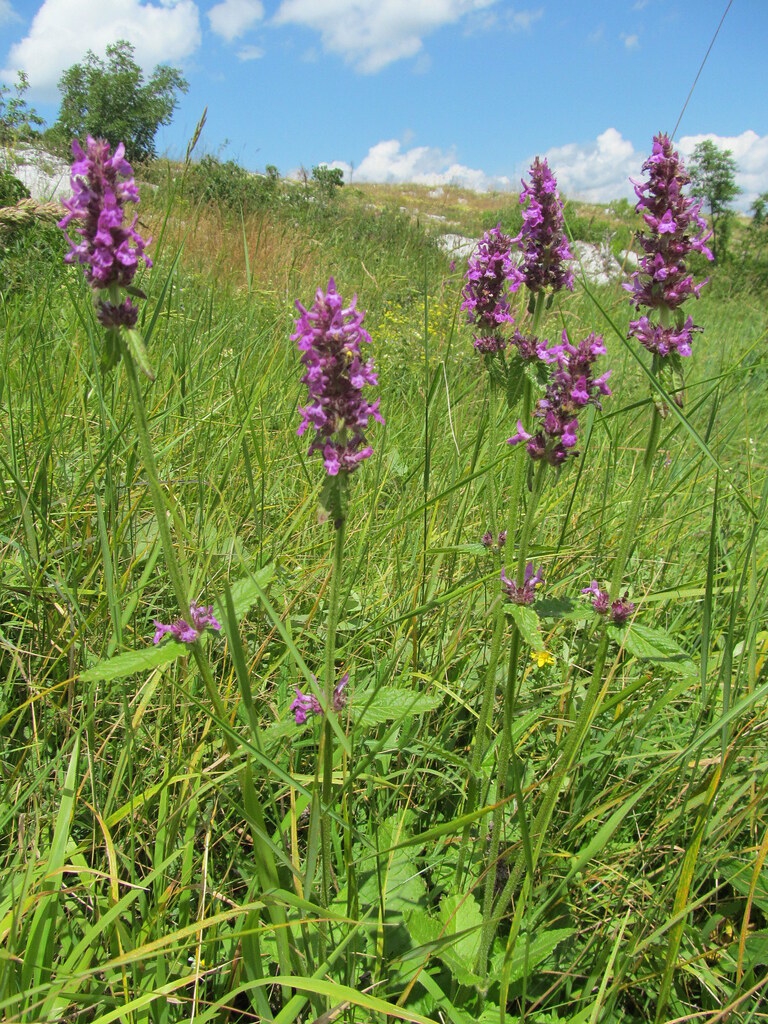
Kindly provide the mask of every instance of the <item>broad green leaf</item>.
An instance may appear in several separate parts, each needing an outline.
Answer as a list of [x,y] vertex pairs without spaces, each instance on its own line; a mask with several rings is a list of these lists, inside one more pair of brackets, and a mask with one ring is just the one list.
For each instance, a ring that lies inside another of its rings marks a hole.
[[443,927],[444,934],[457,936],[455,941],[439,951],[438,955],[449,968],[453,976],[459,984],[469,985],[482,983],[482,979],[476,976],[470,969],[475,963],[480,946],[482,923],[482,914],[473,895],[469,894],[465,896],[457,895],[447,896],[441,903],[438,918]]
[[393,687],[385,687],[374,693],[367,691],[355,695],[350,705],[350,713],[356,725],[368,727],[388,721],[396,721],[407,717],[426,713],[437,707],[440,702],[439,696]]
[[610,627],[610,631],[616,640],[622,644],[629,653],[641,659],[659,662],[672,662],[689,673],[696,674],[696,668],[688,653],[664,630],[639,623],[634,623],[622,630]]
[[[535,934],[526,946],[526,936],[521,935],[515,945],[509,968],[508,983],[513,983],[530,974],[534,968],[550,957],[557,946],[575,934],[576,930],[571,928],[548,930]],[[506,954],[502,951],[494,957],[491,967],[491,974],[497,977],[501,976]]]
[[538,626],[538,617],[533,608],[522,605],[513,604],[508,609],[518,628],[525,643],[535,651],[542,651],[545,645]]
[[86,682],[111,681],[167,665],[184,655],[190,655],[190,646],[170,639],[159,645],[133,651],[129,651],[96,664],[82,673],[81,679]]

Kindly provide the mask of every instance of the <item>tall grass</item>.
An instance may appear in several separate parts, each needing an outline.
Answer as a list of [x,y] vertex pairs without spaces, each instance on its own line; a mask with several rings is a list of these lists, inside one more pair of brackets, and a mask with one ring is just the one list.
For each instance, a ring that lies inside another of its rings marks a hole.
[[[644,358],[624,341],[629,314],[624,292],[581,284],[561,311],[573,332],[601,331],[608,342],[614,398],[586,424],[579,461],[542,493],[529,548],[548,580],[535,623],[552,663],[539,665],[525,645],[518,658],[501,805],[493,806],[505,716],[501,702],[490,713],[481,758],[474,749],[498,602],[501,555],[481,546],[491,494],[501,513],[510,473],[523,453],[504,444],[515,420],[489,433],[485,379],[459,311],[461,280],[419,224],[393,206],[383,212],[343,197],[328,209],[270,207],[244,215],[195,205],[179,189],[150,208],[156,264],[141,281],[155,382],[140,385],[171,541],[191,598],[214,604],[225,629],[202,642],[214,695],[195,659],[151,643],[154,621],[178,614],[123,366],[106,376],[99,369],[100,331],[79,277],[42,262],[34,286],[7,294],[2,309],[0,574],[0,1013],[9,1021],[407,1020],[577,1022],[765,1019],[768,948],[766,626],[765,310],[761,303],[714,289],[702,296],[684,414],[667,416],[644,469],[651,401]],[[345,296],[357,292],[372,334],[386,426],[371,432],[376,455],[356,472],[347,521],[343,571],[332,599],[330,532],[316,515],[321,469],[296,434],[300,368],[292,342],[294,297],[306,303],[332,273]],[[324,789],[317,781],[321,719],[297,728],[288,709],[296,688],[323,671],[331,604],[337,599],[337,662],[351,672],[351,703],[333,722],[333,754]],[[640,482],[645,488],[622,582],[639,608],[632,624],[601,639],[579,591],[594,577],[609,578]],[[478,972],[485,892],[496,898],[507,889],[484,971]],[[509,663],[503,656],[494,681],[503,692]]]

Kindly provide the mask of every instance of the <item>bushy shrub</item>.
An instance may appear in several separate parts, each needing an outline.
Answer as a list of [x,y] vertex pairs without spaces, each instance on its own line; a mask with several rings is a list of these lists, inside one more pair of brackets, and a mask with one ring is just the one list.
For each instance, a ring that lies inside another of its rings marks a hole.
[[19,179],[8,169],[0,169],[0,207],[6,207],[14,205],[24,198],[29,198],[30,194],[23,182]]
[[187,179],[187,189],[192,198],[200,202],[218,204],[227,209],[247,212],[270,204],[279,192],[279,176],[276,167],[268,166],[265,175],[259,175],[248,171],[232,160],[222,161],[208,154],[190,168]]

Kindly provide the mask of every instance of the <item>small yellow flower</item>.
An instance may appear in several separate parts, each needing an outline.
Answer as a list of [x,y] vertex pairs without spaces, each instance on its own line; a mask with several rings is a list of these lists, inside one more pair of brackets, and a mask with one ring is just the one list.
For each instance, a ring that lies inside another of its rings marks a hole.
[[541,668],[547,665],[554,664],[555,660],[553,655],[545,650],[540,651],[531,651],[531,659],[536,663],[536,667]]

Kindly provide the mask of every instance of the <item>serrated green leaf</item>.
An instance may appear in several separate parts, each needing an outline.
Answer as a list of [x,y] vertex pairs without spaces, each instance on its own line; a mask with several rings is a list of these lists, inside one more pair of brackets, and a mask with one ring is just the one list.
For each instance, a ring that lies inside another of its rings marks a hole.
[[629,653],[641,659],[659,662],[673,662],[692,674],[696,674],[696,668],[688,653],[664,630],[639,623],[634,623],[623,629],[616,629],[612,627],[610,631]]
[[184,655],[190,655],[190,646],[169,639],[160,645],[123,653],[115,657],[98,663],[81,674],[81,679],[86,682],[110,681],[164,666]]
[[512,604],[509,609],[511,615],[514,620],[523,639],[534,651],[540,651],[544,649],[545,644],[538,627],[538,617],[533,608],[522,605]]
[[473,973],[470,968],[475,962],[480,947],[482,928],[482,915],[473,894],[447,896],[441,903],[438,918],[443,928],[444,935],[456,935],[455,941],[439,951],[438,955],[450,970],[458,984],[471,985],[482,983],[482,979]]
[[131,356],[144,374],[149,380],[154,382],[155,376],[151,366],[143,339],[141,335],[137,330],[129,328],[123,328],[123,334],[129,351]]
[[423,714],[433,710],[439,703],[440,697],[389,686],[374,693],[367,691],[356,694],[349,707],[357,726],[369,727],[388,721],[397,721],[408,716]]
[[[537,933],[527,945],[525,936],[520,936],[512,953],[511,960],[506,969],[509,971],[508,980],[510,984],[522,979],[524,975],[530,976],[531,971],[550,956],[558,945],[575,934],[576,930],[572,928],[556,929]],[[493,976],[500,977],[505,964],[505,953],[501,952],[492,959],[491,972]]]

